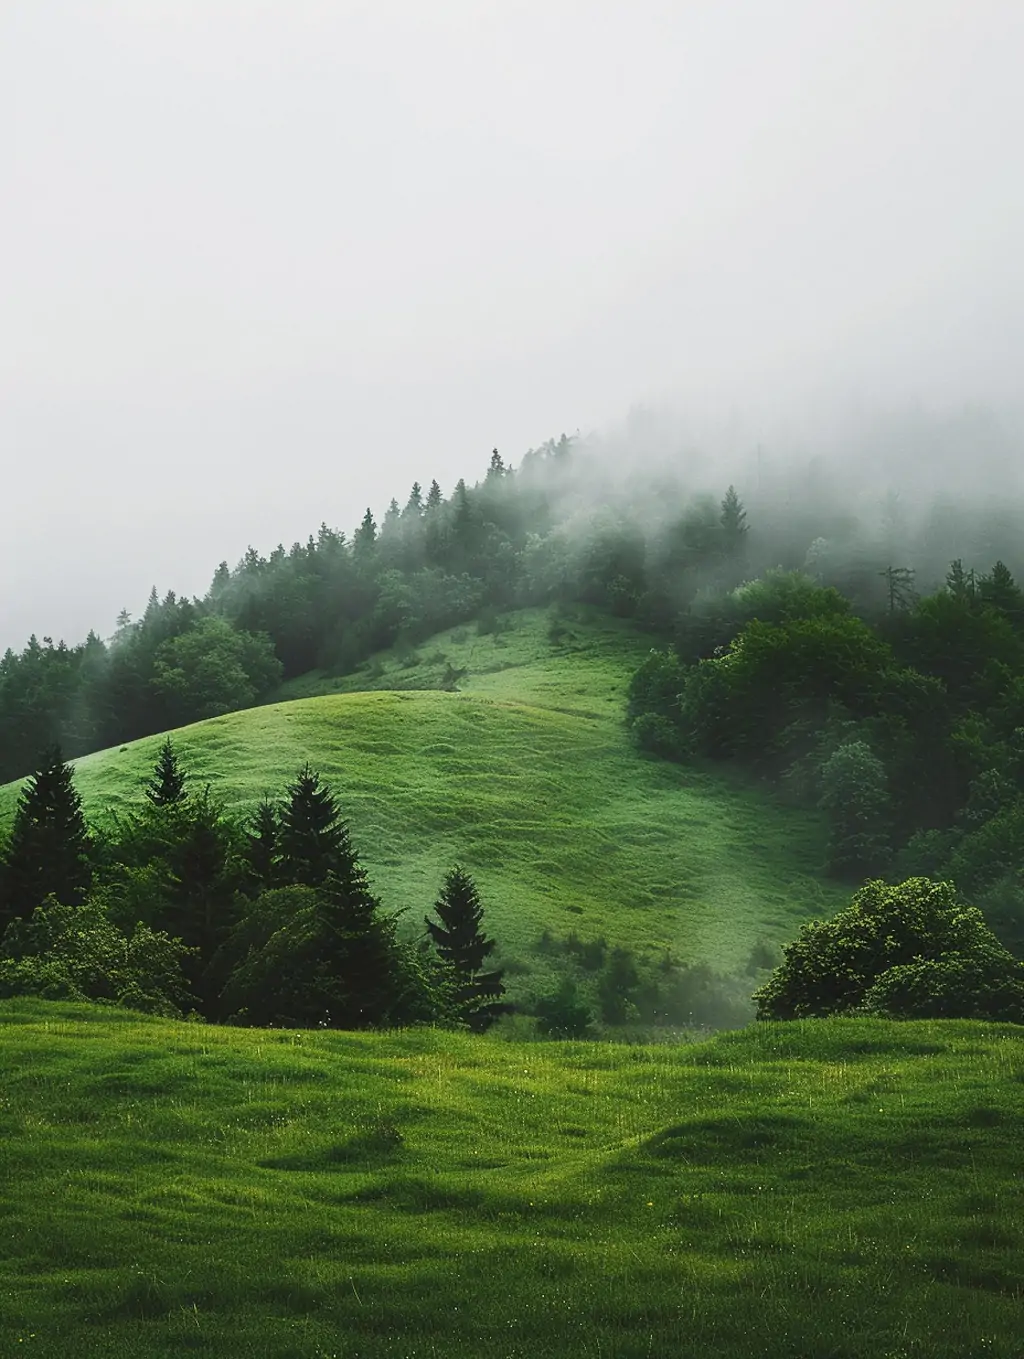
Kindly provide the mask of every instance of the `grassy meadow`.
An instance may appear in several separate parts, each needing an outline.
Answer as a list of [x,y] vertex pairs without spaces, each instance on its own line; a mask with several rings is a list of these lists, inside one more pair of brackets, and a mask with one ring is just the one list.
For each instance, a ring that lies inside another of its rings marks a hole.
[[0,1004],[0,1354],[85,1359],[162,1359],[189,1354],[245,1359],[605,1356],[632,1359],[672,1355],[1019,1359],[1024,1279],[1024,1199],[1019,1134],[1024,1111],[1024,1032],[1006,1025],[845,1020],[763,1025],[688,1047],[518,1043],[431,1031],[367,1034],[235,1030],[148,1019],[102,1008],[11,1000]]
[[[388,909],[406,910],[408,929],[418,927],[447,868],[458,859],[477,881],[514,998],[527,998],[551,988],[554,963],[535,947],[545,929],[556,938],[604,939],[654,957],[669,951],[682,962],[706,962],[722,972],[742,972],[756,943],[783,944],[807,918],[832,913],[849,895],[822,877],[823,829],[817,816],[778,805],[771,795],[724,773],[677,766],[636,753],[623,724],[626,685],[651,642],[624,622],[581,614],[564,621],[557,642],[549,640],[550,615],[540,610],[511,615],[507,631],[481,635],[474,626],[439,635],[417,650],[387,652],[356,674],[338,679],[314,675],[288,687],[281,702],[200,723],[174,734],[183,762],[231,808],[253,807],[264,792],[279,793],[307,758],[332,782],[350,822],[354,840]],[[106,809],[123,810],[139,800],[162,737],[152,737],[80,759],[75,774],[89,814],[100,820]],[[11,815],[17,788],[0,789],[0,818]],[[455,693],[437,689],[449,672],[461,672]]]

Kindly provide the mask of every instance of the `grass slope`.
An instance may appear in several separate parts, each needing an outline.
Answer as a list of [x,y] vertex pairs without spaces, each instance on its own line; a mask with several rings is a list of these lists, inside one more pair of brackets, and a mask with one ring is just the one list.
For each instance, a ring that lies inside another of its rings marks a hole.
[[[534,611],[513,616],[513,631],[491,637],[462,628],[434,639],[418,653],[388,654],[361,673],[335,682],[312,676],[304,685],[384,685],[376,692],[340,692],[283,702],[203,722],[174,734],[185,763],[231,807],[253,806],[265,790],[277,795],[307,757],[335,787],[375,886],[390,909],[408,909],[411,926],[429,909],[444,871],[457,859],[478,879],[489,927],[519,971],[509,978],[514,996],[536,993],[551,985],[550,962],[532,950],[544,929],[653,953],[668,949],[684,961],[705,961],[724,971],[742,970],[756,941],[780,943],[792,937],[802,920],[834,911],[847,894],[821,877],[822,827],[816,816],[778,806],[769,794],[728,777],[638,756],[622,723],[626,683],[651,641],[612,619],[578,617],[558,647],[548,642],[546,613]],[[163,737],[152,737],[78,760],[77,780],[89,814],[136,804]],[[465,672],[458,692],[395,691],[402,682],[434,684],[449,666]],[[15,788],[0,789],[0,820],[13,809]]]
[[699,1046],[521,1045],[429,1031],[379,1035],[217,1029],[44,1002],[2,1002],[0,1019],[0,1354],[52,1359],[162,1359],[189,1354],[245,1359],[609,1356],[814,1356],[818,1359],[1020,1357],[1024,1222],[1019,1136],[1024,1109],[1024,1031],[1004,1025],[846,1020],[758,1026]]

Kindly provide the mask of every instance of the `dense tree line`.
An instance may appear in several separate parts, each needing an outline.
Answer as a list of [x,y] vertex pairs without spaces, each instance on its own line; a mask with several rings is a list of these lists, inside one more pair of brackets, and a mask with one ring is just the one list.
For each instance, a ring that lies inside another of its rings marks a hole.
[[[350,536],[322,525],[316,536],[264,556],[251,548],[237,565],[220,564],[202,600],[152,593],[141,618],[122,613],[111,638],[92,633],[78,646],[38,638],[0,658],[0,781],[27,775],[47,747],[59,743],[70,757],[257,703],[272,695],[280,683],[316,668],[343,674],[395,641],[413,643],[448,626],[516,606],[582,602],[631,618],[660,638],[677,637],[681,658],[693,661],[734,639],[737,623],[758,615],[766,587],[755,583],[736,596],[729,592],[774,567],[805,570],[808,585],[834,588],[859,611],[903,612],[911,586],[903,571],[917,566],[919,582],[941,579],[954,533],[965,559],[976,562],[1020,550],[1004,515],[942,506],[911,523],[896,501],[884,503],[863,523],[830,499],[819,475],[770,481],[752,488],[755,515],[733,487],[711,496],[697,492],[684,466],[622,476],[593,450],[564,436],[526,454],[514,469],[495,450],[482,478],[472,485],[461,479],[447,498],[435,480],[392,501],[378,524],[369,509]],[[916,648],[942,646],[950,619],[917,611]],[[963,589],[996,608],[1000,582],[974,580],[965,569]],[[802,603],[775,599],[772,608],[798,612]],[[821,595],[813,607],[829,610]]]
[[353,1028],[435,1022],[485,1029],[504,1011],[502,973],[483,966],[495,946],[483,931],[483,910],[473,880],[458,866],[448,873],[420,944],[399,940],[396,915],[387,913],[370,885],[333,792],[307,764],[276,803],[266,798],[253,816],[241,821],[228,816],[206,788],[191,792],[171,742],[164,743],[140,805],[101,831],[87,827],[70,768],[56,749],[23,787],[10,836],[0,859],[0,996],[24,994],[104,1001],[171,1015],[191,1012],[216,1021],[262,1025]]
[[949,878],[981,902],[1004,938],[1016,948],[1024,944],[1024,594],[1003,562],[979,576],[955,560],[938,591],[918,597],[907,569],[881,570],[882,599],[870,608],[801,572],[770,572],[750,583],[703,600],[678,621],[674,647],[654,651],[631,681],[628,716],[639,744],[675,759],[697,755],[740,763],[773,782],[789,797],[824,808],[830,823],[829,868],[852,881],[883,873],[896,880],[919,874]]

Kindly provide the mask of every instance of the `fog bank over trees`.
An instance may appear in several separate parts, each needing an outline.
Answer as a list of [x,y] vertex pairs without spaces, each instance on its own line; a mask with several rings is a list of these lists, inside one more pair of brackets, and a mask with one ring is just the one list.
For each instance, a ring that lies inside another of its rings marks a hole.
[[[998,411],[1019,400],[1019,356],[1024,350],[1024,179],[1018,173],[1024,7],[1001,0],[861,0],[856,4],[583,0],[254,6],[235,0],[128,5],[122,0],[39,0],[0,8],[0,202],[0,256],[6,264],[0,325],[0,457],[3,461],[0,648],[37,634],[77,641],[93,626],[108,636],[120,608],[141,612],[149,586],[201,595],[212,562],[302,538],[322,520],[349,527],[412,484],[437,478],[446,495],[497,446],[509,464],[553,433],[608,429],[632,404],[738,416],[727,439],[683,441],[720,458],[710,482],[749,486],[742,464],[761,444],[769,461],[845,449],[853,465],[869,455],[871,412],[919,407],[955,424],[964,405]],[[948,438],[950,461],[977,459],[979,438]],[[946,445],[922,429],[922,456]]]

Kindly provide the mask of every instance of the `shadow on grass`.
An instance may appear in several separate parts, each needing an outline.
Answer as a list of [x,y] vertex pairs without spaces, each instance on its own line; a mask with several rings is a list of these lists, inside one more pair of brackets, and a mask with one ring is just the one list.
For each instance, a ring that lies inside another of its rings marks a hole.
[[404,1146],[404,1138],[399,1128],[389,1121],[381,1120],[359,1130],[344,1142],[329,1144],[301,1152],[266,1159],[260,1162],[262,1168],[298,1172],[316,1172],[391,1164],[399,1158]]

